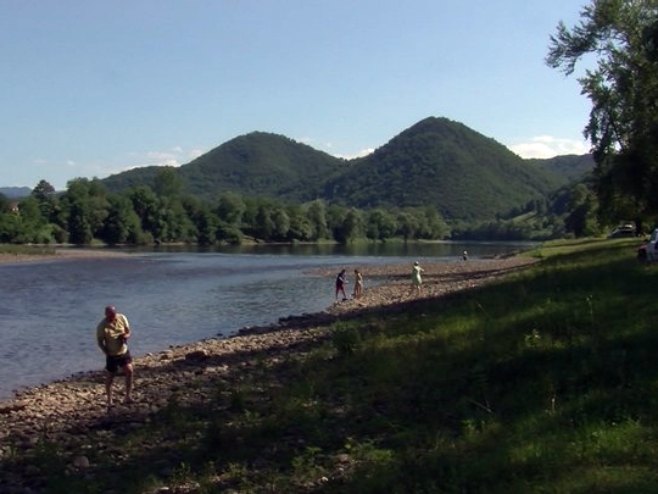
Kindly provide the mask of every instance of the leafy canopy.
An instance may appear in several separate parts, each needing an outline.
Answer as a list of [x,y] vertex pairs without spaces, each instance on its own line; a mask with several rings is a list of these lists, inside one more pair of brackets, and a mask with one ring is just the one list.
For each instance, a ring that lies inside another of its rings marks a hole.
[[569,30],[561,21],[551,42],[546,61],[551,67],[560,69],[568,75],[573,73],[577,63],[588,57],[593,57],[595,68],[587,70],[579,80],[583,93],[593,102],[589,121],[583,133],[590,140],[597,165],[597,189],[603,212],[610,217],[629,211],[629,201],[638,218],[655,217],[658,213],[658,97],[658,0],[593,0],[581,10],[581,22]]

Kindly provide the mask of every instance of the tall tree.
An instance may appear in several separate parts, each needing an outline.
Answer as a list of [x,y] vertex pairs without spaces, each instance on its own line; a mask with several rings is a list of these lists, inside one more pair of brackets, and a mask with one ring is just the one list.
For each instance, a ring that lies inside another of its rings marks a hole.
[[307,211],[307,215],[313,230],[311,237],[314,240],[319,240],[323,238],[327,238],[329,235],[327,224],[326,209],[325,203],[321,200],[315,200],[308,204]]
[[551,42],[546,60],[551,67],[560,69],[567,74],[572,74],[578,62],[588,55],[594,58],[596,66],[579,79],[583,93],[593,102],[589,120],[584,132],[591,143],[596,164],[597,189],[602,211],[612,217],[616,215],[615,199],[620,196],[629,195],[635,198],[640,215],[654,216],[658,214],[658,110],[658,2],[654,0],[593,0],[581,10],[581,22],[569,30],[561,21]]
[[104,225],[105,220],[108,214],[109,204],[105,188],[99,180],[95,179],[91,181],[84,178],[76,178],[67,184],[67,190],[62,197],[62,204],[63,214],[66,219],[66,228],[69,233],[69,240],[76,244],[86,244],[91,242],[95,235],[99,234]]
[[217,216],[222,220],[230,224],[239,226],[242,221],[242,217],[246,208],[245,202],[240,195],[230,191],[224,193],[219,196],[216,211]]
[[366,220],[366,237],[372,240],[385,240],[394,236],[397,229],[397,223],[395,217],[388,212],[380,208],[368,212]]
[[126,196],[115,195],[109,198],[109,204],[108,215],[104,222],[104,225],[99,236],[100,239],[111,245],[130,243],[135,244],[143,241],[143,234],[140,219],[135,212],[130,199]]
[[59,207],[55,193],[55,188],[50,183],[45,180],[40,180],[31,193],[31,196],[37,200],[39,205],[39,209],[44,220],[49,222],[54,220]]

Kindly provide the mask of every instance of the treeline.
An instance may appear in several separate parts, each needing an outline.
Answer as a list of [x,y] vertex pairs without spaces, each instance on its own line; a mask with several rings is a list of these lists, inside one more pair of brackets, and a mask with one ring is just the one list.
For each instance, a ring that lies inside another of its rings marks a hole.
[[442,217],[432,208],[375,209],[366,211],[316,200],[303,204],[288,204],[275,199],[246,197],[230,192],[221,194],[215,200],[202,200],[195,197],[182,195],[180,181],[170,168],[165,168],[158,173],[154,187],[140,185],[119,193],[110,193],[99,179],[76,179],[69,182],[65,192],[57,193],[47,181],[41,180],[28,196],[16,205],[0,194],[0,243],[36,243],[40,244],[61,243],[84,245],[100,242],[111,245],[146,245],[162,243],[185,243],[202,245],[239,244],[247,237],[267,242],[283,242],[332,240],[344,243],[360,238],[383,240],[395,237],[407,239],[440,239],[449,236],[449,229]]

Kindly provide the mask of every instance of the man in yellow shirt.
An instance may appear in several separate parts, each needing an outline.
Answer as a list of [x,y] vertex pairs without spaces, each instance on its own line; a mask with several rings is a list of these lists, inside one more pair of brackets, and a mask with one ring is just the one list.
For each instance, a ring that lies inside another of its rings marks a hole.
[[107,306],[105,309],[105,316],[99,323],[96,331],[97,343],[106,356],[106,377],[105,386],[108,406],[113,406],[112,393],[112,387],[114,378],[120,367],[123,371],[125,376],[125,403],[132,403],[133,372],[132,359],[127,344],[127,340],[131,335],[129,323],[125,315],[118,313],[114,306]]

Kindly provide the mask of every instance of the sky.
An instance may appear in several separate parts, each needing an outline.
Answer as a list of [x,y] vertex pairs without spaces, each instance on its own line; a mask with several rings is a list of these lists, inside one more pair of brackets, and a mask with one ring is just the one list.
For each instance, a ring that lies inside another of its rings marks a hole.
[[34,186],[43,179],[62,191],[70,179],[104,177],[137,167],[155,165],[179,166],[240,135],[255,131],[278,133],[324,152],[347,159],[368,154],[425,117],[447,117],[499,142],[524,158],[586,153],[589,148],[582,135],[590,110],[589,100],[581,94],[576,74],[568,77],[544,63],[551,37],[561,19],[570,27],[578,23],[584,0],[210,0],[0,0],[0,186]]

